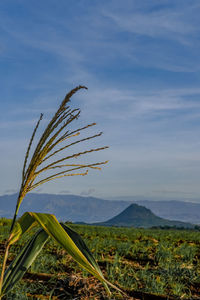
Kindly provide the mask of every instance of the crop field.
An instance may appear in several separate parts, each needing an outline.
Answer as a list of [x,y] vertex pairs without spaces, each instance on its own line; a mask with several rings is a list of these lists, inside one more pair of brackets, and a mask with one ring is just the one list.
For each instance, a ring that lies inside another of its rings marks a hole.
[[[200,232],[192,230],[173,230],[100,227],[82,225],[68,224],[80,234],[94,255],[107,279],[116,285],[125,292],[127,296],[121,295],[114,290],[111,299],[200,299]],[[57,246],[52,240],[49,240],[42,251],[24,277],[9,294],[6,299],[107,299],[105,291],[101,283],[92,276],[82,270],[62,248]],[[4,219],[0,219],[0,256],[2,261],[6,238],[9,226],[9,221]],[[19,243],[14,244],[11,248],[8,261],[9,264],[30,236],[30,233],[25,235]]]

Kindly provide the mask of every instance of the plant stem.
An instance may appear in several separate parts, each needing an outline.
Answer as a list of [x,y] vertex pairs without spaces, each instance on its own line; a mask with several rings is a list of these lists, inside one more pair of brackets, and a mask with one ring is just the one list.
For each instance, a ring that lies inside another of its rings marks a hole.
[[19,208],[17,204],[16,207],[14,215],[12,220],[12,224],[11,224],[9,236],[6,243],[6,247],[5,251],[4,256],[2,267],[0,281],[0,300],[1,300],[3,295],[2,294],[2,290],[4,275],[6,267],[7,257],[8,259],[9,250],[10,246],[9,241],[11,237],[13,229],[15,224],[18,211]]
[[15,212],[13,217],[10,229],[10,235],[12,233],[16,220],[17,215],[18,211],[18,207],[16,206]]
[[2,267],[0,282],[0,300],[1,300],[3,295],[2,294],[2,289],[4,276],[6,265],[7,260],[10,246],[9,243],[7,243],[4,256]]

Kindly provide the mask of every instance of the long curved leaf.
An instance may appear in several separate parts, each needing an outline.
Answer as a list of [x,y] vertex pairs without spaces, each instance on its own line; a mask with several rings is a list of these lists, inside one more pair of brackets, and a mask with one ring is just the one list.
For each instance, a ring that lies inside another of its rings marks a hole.
[[55,216],[50,214],[38,213],[29,212],[30,215],[35,218],[38,222],[49,235],[60,245],[68,252],[81,267],[85,269],[96,277],[102,282],[106,282],[106,280],[100,273],[88,260],[85,256],[79,249],[72,239],[59,223]]
[[22,249],[20,252],[12,262],[8,268],[5,273],[2,290],[3,294],[5,294],[9,292],[13,287],[23,276],[27,270],[31,265],[37,256],[40,252],[47,241],[49,237],[47,233],[42,229],[40,229],[31,239],[29,243],[24,247]]
[[108,285],[121,292],[118,288],[105,279],[101,271],[92,254],[80,236],[74,231],[63,223],[60,224],[54,215],[42,213],[27,212],[17,221],[17,225],[13,231],[13,236],[11,240],[10,239],[10,244],[14,243],[20,236],[31,228],[38,223],[42,227],[42,231],[40,231],[33,237],[29,243],[20,253],[11,264],[7,270],[4,277],[3,286],[3,291],[4,293],[11,289],[17,281],[21,279],[27,269],[32,263],[41,250],[49,236],[50,236],[70,254],[79,265],[93,275],[103,283],[108,293],[111,294]]
[[9,245],[11,245],[15,243],[24,233],[32,228],[37,224],[36,220],[32,217],[31,216],[28,212],[26,212],[19,218],[15,224],[14,228],[12,232],[8,241]]
[[[89,249],[79,234],[73,230],[68,226],[63,223],[60,223],[63,228],[67,233],[79,249],[82,253],[87,259],[90,263],[103,278],[103,275],[100,268],[99,267],[94,257]],[[110,293],[110,291],[106,282],[103,282],[104,285],[107,291]]]
[[[93,275],[98,279],[106,286],[105,284],[106,284],[117,290],[121,293],[122,293],[122,291],[104,278],[100,270],[95,266],[91,263],[92,259],[88,260],[88,259],[75,243],[73,239],[70,236],[59,223],[55,216],[50,214],[38,213],[29,212],[30,215],[35,218],[38,222],[49,235],[60,245],[70,254],[79,265]],[[110,295],[111,293],[110,291],[107,287],[107,291]],[[80,246],[80,241],[78,242],[79,246]]]

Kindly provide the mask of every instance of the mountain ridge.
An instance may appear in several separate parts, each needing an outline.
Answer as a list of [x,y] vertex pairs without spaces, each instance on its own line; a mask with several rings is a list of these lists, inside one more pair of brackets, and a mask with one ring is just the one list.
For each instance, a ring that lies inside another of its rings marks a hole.
[[102,223],[96,223],[91,225],[95,225],[102,226],[133,227],[140,227],[144,228],[170,226],[168,227],[194,228],[194,225],[187,223],[179,221],[168,220],[157,216],[149,209],[143,206],[133,203],[132,203],[125,209],[120,213],[114,217]]
[[[50,194],[34,193],[29,193],[24,199],[19,211],[19,215],[23,214],[24,212],[29,211],[42,212],[55,214],[59,219],[64,221],[81,222],[99,222],[104,221],[112,216],[116,215],[129,205],[129,203],[124,201],[118,201],[118,204],[116,205],[115,201],[104,200],[99,198],[91,197],[86,197],[75,195]],[[11,218],[15,207],[17,198],[17,194],[10,195],[0,196],[0,217],[6,217]]]
[[[138,204],[150,209],[153,213],[162,218],[192,223],[195,224],[200,224],[200,203],[196,203],[179,201],[157,201],[147,200],[133,201],[107,200],[94,197],[90,197],[75,195],[36,193],[29,193],[25,198],[20,209],[20,214],[29,211],[43,212],[55,214],[60,220],[66,221],[91,223],[107,221],[121,212],[132,203]],[[12,218],[17,200],[17,194],[6,195],[0,196],[0,217],[5,217]]]

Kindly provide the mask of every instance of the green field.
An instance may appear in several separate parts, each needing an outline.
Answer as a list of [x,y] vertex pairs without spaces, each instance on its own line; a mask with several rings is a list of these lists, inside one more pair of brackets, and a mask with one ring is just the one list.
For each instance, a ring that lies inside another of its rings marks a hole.
[[[108,280],[115,284],[127,293],[127,297],[121,296],[114,291],[112,299],[151,299],[151,294],[159,295],[158,299],[168,299],[167,295],[175,299],[176,297],[186,299],[200,297],[200,232],[189,230],[136,229],[132,228],[97,227],[92,226],[69,224],[73,229],[80,233],[89,248],[93,253],[105,275]],[[51,293],[51,299],[107,299],[104,289],[98,281],[84,271],[80,270],[78,266],[64,250],[60,248],[51,240],[49,240],[25,277],[13,290],[6,299],[48,299]],[[8,229],[8,220],[0,219],[0,250],[1,262]],[[20,242],[13,245],[10,251],[8,263],[10,263],[23,244],[26,243],[29,236],[26,234]]]

